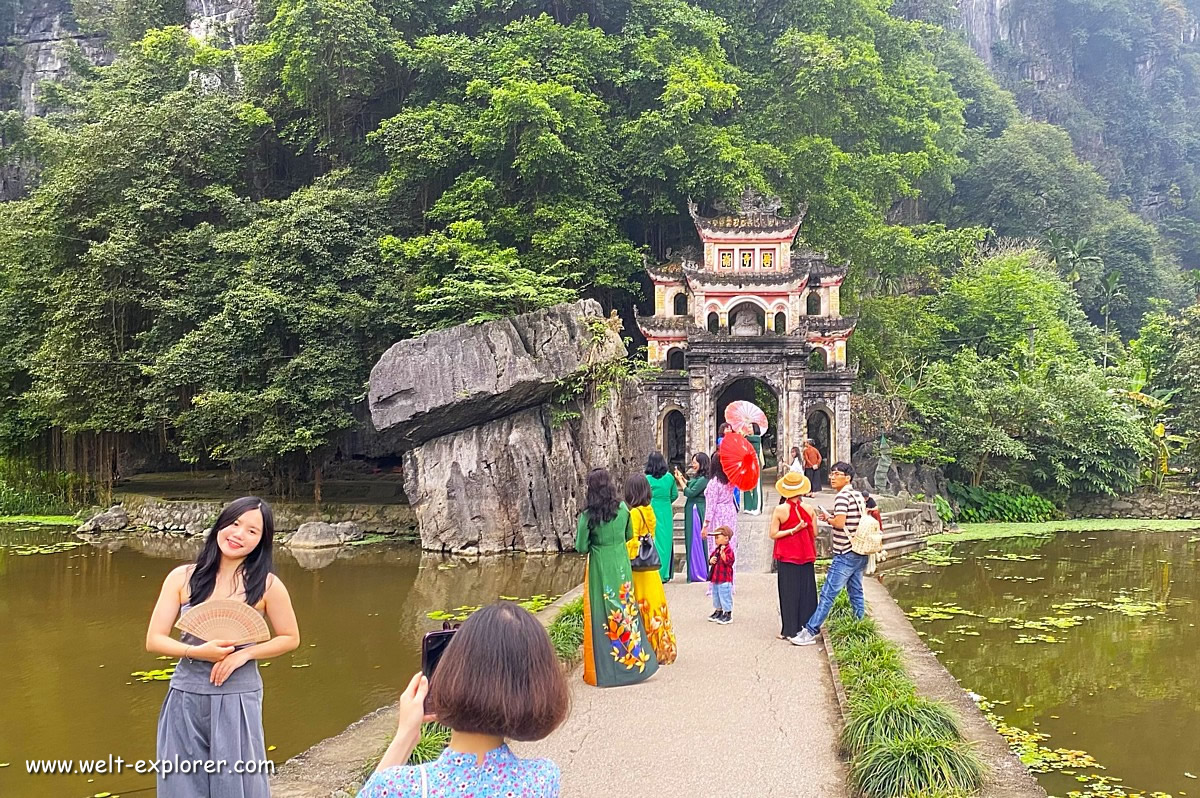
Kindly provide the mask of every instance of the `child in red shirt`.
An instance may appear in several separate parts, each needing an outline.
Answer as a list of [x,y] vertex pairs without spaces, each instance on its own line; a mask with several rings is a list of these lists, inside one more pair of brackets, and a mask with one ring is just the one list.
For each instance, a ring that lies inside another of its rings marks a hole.
[[712,534],[716,546],[709,559],[710,570],[709,579],[712,585],[712,595],[715,610],[708,620],[724,625],[731,623],[731,614],[733,603],[733,569],[735,554],[729,545],[731,530],[725,526],[720,526]]

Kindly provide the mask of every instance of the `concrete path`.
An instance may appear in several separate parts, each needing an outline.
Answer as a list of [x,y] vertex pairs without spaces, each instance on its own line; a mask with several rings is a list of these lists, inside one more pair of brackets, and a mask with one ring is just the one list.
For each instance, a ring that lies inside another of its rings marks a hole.
[[835,750],[840,720],[824,652],[818,647],[798,648],[778,639],[779,623],[776,578],[770,574],[738,573],[732,625],[722,626],[706,621],[713,608],[704,583],[672,583],[665,586],[679,649],[678,660],[645,682],[631,687],[602,689],[585,685],[578,669],[572,673],[572,709],[568,721],[546,741],[514,746],[522,756],[548,756],[563,769],[563,798],[579,798],[636,793],[713,798],[837,798],[847,795],[845,769]]

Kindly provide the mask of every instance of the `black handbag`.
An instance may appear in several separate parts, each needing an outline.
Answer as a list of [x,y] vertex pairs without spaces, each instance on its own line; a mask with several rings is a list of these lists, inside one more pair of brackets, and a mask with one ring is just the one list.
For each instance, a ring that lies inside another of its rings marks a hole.
[[639,537],[639,546],[637,555],[631,561],[631,570],[636,571],[655,571],[661,569],[661,560],[652,536],[648,534]]

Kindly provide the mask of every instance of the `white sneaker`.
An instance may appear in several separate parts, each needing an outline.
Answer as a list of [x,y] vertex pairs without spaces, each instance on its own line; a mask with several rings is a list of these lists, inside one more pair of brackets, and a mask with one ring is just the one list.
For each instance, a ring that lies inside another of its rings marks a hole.
[[797,635],[789,639],[792,644],[798,646],[806,646],[815,645],[817,641],[817,637],[810,632],[807,628],[803,628]]

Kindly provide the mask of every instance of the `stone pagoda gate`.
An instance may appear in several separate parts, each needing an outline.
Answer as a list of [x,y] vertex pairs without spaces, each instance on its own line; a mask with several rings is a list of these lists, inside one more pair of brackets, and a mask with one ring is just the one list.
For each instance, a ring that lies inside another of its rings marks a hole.
[[657,444],[674,464],[684,464],[695,451],[713,451],[726,404],[739,398],[778,406],[777,418],[770,418],[766,441],[773,441],[780,460],[786,461],[791,447],[813,437],[827,462],[850,459],[850,391],[857,372],[846,365],[846,344],[857,319],[840,315],[840,290],[847,266],[829,263],[827,256],[806,247],[796,239],[806,208],[789,217],[779,216],[780,203],[747,192],[736,209],[718,208],[718,216],[701,216],[695,203],[688,206],[702,245],[670,256],[666,262],[646,267],[654,286],[654,314],[636,319],[647,339],[648,360],[664,371],[645,386],[657,403]]

